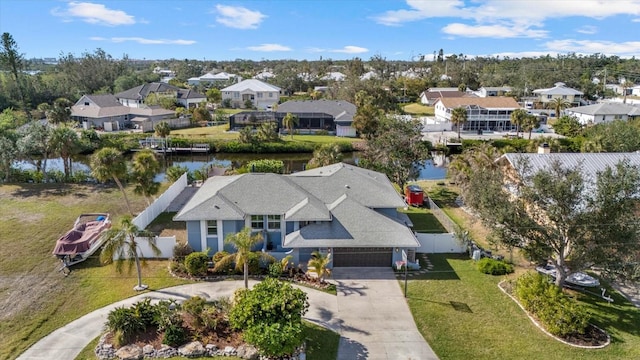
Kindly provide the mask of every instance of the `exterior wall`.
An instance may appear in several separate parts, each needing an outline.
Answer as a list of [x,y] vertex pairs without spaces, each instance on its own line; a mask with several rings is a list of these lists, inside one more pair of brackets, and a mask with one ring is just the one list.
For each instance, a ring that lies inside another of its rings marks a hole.
[[[226,239],[228,235],[238,233],[244,226],[244,221],[240,220],[236,221],[237,220],[223,220],[222,223],[222,233],[223,239]],[[234,252],[235,250],[232,244],[223,243],[223,250],[230,252]]]
[[187,235],[187,240],[189,245],[196,251],[200,251],[204,250],[201,245],[201,232],[200,221],[186,221]]
[[356,129],[351,126],[346,126],[336,125],[336,136],[343,137],[356,137]]
[[235,91],[222,91],[222,100],[230,99],[233,107],[240,108],[245,108],[244,104],[246,100],[251,100],[255,107],[263,110],[270,106],[279,102],[280,95],[278,91],[264,92],[257,92],[250,90],[241,92]]
[[298,251],[298,264],[300,264],[307,263],[311,258],[311,256],[312,252],[318,250],[315,248],[299,248]]
[[578,95],[575,96],[573,95],[565,95],[543,94],[539,94],[538,97],[539,102],[543,103],[547,103],[552,101],[554,99],[561,98],[566,100],[571,103],[578,103],[582,97]]
[[[506,131],[515,130],[515,126],[511,125],[511,114],[515,109],[504,108],[506,109],[467,109],[467,121],[462,127],[463,130],[487,130]],[[451,123],[451,109],[446,108],[441,102],[437,102],[435,108],[435,113],[436,121],[440,123],[447,122],[453,129],[454,127]]]
[[596,115],[584,114],[569,112],[564,111],[568,114],[567,115],[576,117],[582,125],[594,124],[598,124],[607,122],[611,122],[615,120],[629,120],[628,115]]

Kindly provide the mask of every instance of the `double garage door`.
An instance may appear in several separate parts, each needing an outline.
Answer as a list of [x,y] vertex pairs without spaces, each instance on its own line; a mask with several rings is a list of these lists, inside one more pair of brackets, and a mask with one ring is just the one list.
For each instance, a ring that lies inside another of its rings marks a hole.
[[377,247],[375,248],[333,248],[333,267],[392,267],[392,248],[382,247]]

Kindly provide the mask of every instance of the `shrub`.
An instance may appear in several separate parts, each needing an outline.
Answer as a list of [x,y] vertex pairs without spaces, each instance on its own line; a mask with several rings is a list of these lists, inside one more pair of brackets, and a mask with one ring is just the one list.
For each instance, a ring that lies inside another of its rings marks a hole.
[[503,261],[497,260],[490,258],[481,258],[477,263],[478,268],[480,272],[487,274],[494,275],[505,275],[511,273],[513,273],[514,269],[512,265],[507,263]]
[[154,325],[154,320],[157,316],[156,317],[157,311],[157,306],[152,304],[150,299],[148,298],[133,304],[132,308],[134,312],[135,316],[136,316],[141,320],[145,327]]
[[182,262],[185,260],[186,256],[194,252],[193,248],[187,243],[186,242],[184,243],[180,243],[176,244],[173,250],[173,260],[178,262]]
[[284,170],[284,164],[282,160],[264,159],[258,160],[252,160],[246,165],[250,172],[265,173],[271,173],[282,174]]
[[278,262],[273,262],[275,263],[270,264],[268,270],[268,275],[273,278],[277,278],[281,277],[283,272],[282,265]]
[[590,319],[590,315],[585,308],[564,294],[561,288],[552,283],[550,283],[546,277],[536,273],[527,273],[518,278],[516,283],[515,294],[525,309],[538,317],[548,331],[554,335],[564,337],[573,333],[584,333]]
[[185,268],[184,262],[182,262],[172,261],[169,266],[172,273],[180,274],[187,273],[186,266]]
[[171,346],[175,347],[182,344],[186,341],[186,332],[182,324],[171,324],[165,328],[165,331],[163,336],[162,343]]
[[186,256],[184,263],[187,273],[193,276],[201,276],[206,275],[207,269],[207,265],[209,258],[206,253],[202,252],[195,252]]
[[202,324],[202,313],[205,308],[206,304],[205,299],[199,296],[195,296],[190,298],[183,302],[182,307],[183,310],[194,318],[194,325],[199,328]]
[[110,312],[107,317],[107,321],[106,325],[109,330],[115,334],[120,331],[121,335],[123,342],[129,339],[133,336],[145,330],[145,325],[141,318],[137,316],[133,308],[118,307]]
[[225,257],[229,255],[229,252],[222,250],[224,251],[219,251],[214,254],[212,258],[214,264],[218,262]]

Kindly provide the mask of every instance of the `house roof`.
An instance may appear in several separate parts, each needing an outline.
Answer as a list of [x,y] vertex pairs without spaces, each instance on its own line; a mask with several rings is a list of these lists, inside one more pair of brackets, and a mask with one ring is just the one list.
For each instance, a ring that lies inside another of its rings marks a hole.
[[98,94],[96,95],[85,95],[74,105],[84,104],[83,98],[89,100],[99,107],[104,107],[121,106],[120,102],[117,99],[114,95],[110,94]]
[[341,163],[287,175],[251,173],[231,176],[217,176],[209,179],[173,219],[177,221],[222,220],[242,220],[251,215],[283,215],[286,221],[318,221],[286,236],[284,246],[292,247],[345,246],[392,246],[415,247],[419,245],[405,217],[391,217],[375,209],[405,207],[405,203],[384,174]]
[[333,116],[336,120],[351,121],[356,112],[356,106],[346,101],[340,100],[326,100],[290,100],[278,105],[277,112],[290,113],[325,113]]
[[[129,114],[129,108],[123,105],[111,94],[105,94],[101,95],[85,95],[78,100],[71,108],[72,116],[92,118],[102,118],[120,116]],[[91,105],[85,105],[85,102],[89,102]]]
[[635,106],[627,104],[619,103],[600,103],[596,104],[571,108],[564,110],[567,112],[577,113],[581,114],[590,115],[625,115],[636,116],[640,115],[640,107]]
[[547,95],[583,95],[583,92],[567,87],[563,82],[554,83],[554,87],[551,88],[537,89],[533,91],[534,94]]
[[497,87],[482,87],[482,89],[484,89],[487,91],[503,91],[508,92],[512,91],[512,88],[508,86],[501,86]]
[[428,89],[427,92],[431,92],[448,91],[458,91],[458,88],[456,87],[434,87]]
[[620,161],[628,160],[631,165],[640,166],[640,153],[551,153],[547,154],[529,153],[506,153],[497,160],[499,162],[505,160],[509,162],[514,169],[520,173],[523,169],[524,163],[529,165],[531,173],[535,174],[539,171],[549,169],[552,163],[557,160],[566,168],[572,168],[581,164],[583,176],[586,182],[594,183],[597,176],[597,173],[603,171],[608,167],[614,168]]
[[178,99],[191,99],[206,98],[205,96],[189,89],[182,89],[166,83],[156,82],[146,83],[119,93],[115,94],[115,97],[119,99],[123,98],[124,99],[143,100],[151,93],[175,92]]
[[266,83],[256,79],[248,79],[224,88],[220,91],[235,92],[240,92],[248,90],[258,92],[279,92],[280,88],[276,86]]
[[430,100],[432,99],[434,100],[439,98],[452,97],[464,97],[465,93],[457,90],[453,91],[443,91],[439,90],[437,91],[426,91],[421,94],[421,96],[423,96]]
[[447,108],[453,108],[476,105],[482,108],[493,109],[497,109],[501,108],[508,109],[515,109],[520,108],[520,106],[513,97],[488,97],[484,98],[474,97],[458,97],[456,98],[440,98],[438,101],[442,103]]

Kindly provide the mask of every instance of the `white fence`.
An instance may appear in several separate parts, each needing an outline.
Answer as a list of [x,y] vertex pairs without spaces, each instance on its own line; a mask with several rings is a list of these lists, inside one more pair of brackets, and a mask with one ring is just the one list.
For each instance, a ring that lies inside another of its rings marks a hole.
[[416,251],[420,253],[460,253],[466,251],[466,247],[462,246],[456,239],[454,235],[450,233],[434,234],[418,233],[416,236],[421,245]]
[[432,213],[445,228],[449,233],[455,233],[458,227],[449,217],[448,215],[435,204],[430,197],[428,199],[429,207]]
[[135,218],[132,222],[140,229],[144,229],[161,213],[166,210],[169,205],[187,186],[187,174],[185,173],[148,207]]
[[[177,242],[175,235],[170,237],[155,237],[155,244],[160,251],[160,255],[155,255],[150,246],[148,239],[143,237],[136,237],[135,239],[137,246],[137,250],[138,254],[141,258],[150,259],[167,259],[173,257],[173,250]],[[114,256],[114,260],[118,260],[121,258]],[[128,258],[125,255],[124,259]]]

